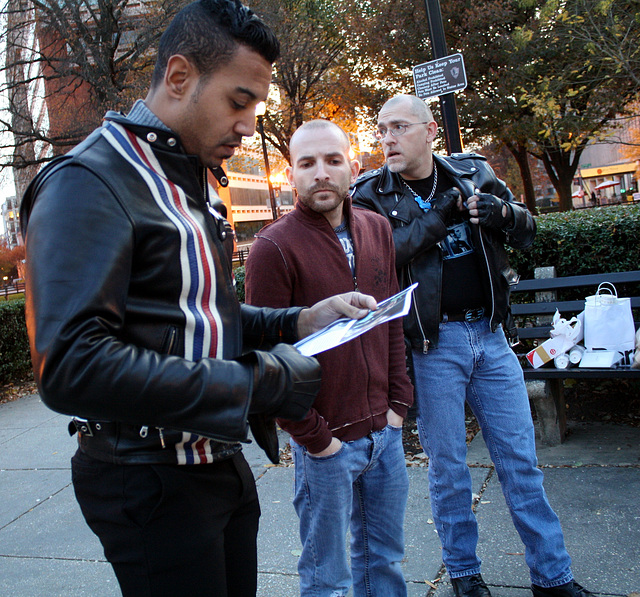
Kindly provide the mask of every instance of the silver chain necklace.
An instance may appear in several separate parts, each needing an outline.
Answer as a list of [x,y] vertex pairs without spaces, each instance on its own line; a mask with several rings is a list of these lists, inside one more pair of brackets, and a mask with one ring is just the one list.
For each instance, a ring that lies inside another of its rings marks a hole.
[[432,207],[431,202],[435,194],[437,187],[437,182],[438,178],[437,167],[435,161],[433,161],[433,185],[430,193],[426,200],[422,199],[422,197],[414,191],[414,189],[408,185],[404,178],[400,177],[403,183],[409,190],[420,207],[424,210],[428,210]]

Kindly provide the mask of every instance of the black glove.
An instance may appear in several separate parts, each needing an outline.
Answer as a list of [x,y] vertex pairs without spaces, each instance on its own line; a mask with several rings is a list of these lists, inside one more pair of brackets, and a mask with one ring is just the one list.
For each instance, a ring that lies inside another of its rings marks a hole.
[[253,436],[257,443],[264,451],[273,464],[278,464],[280,459],[279,444],[275,418],[269,416],[261,413],[248,415],[248,420]]
[[279,417],[296,421],[303,419],[309,410],[320,388],[321,372],[317,359],[303,356],[293,346],[286,344],[279,344],[269,351],[254,351],[238,359],[246,363],[253,361],[254,367],[254,381],[249,414],[261,413],[272,417]]
[[452,188],[436,195],[432,204],[432,210],[441,220],[446,227],[452,218],[453,213],[456,208],[456,205],[460,195],[458,188]]
[[[508,203],[491,194],[476,192],[475,194],[478,198],[477,205],[479,224],[483,226],[503,229],[510,225],[513,220],[513,213],[511,208]],[[503,216],[503,208],[506,204],[506,216]]]
[[319,363],[315,358],[302,356],[292,345],[278,344],[270,352],[258,351],[249,353],[237,360],[247,363],[252,363],[254,367],[254,382],[248,420],[254,438],[273,464],[279,464],[279,445],[275,420],[276,416],[292,420],[301,420],[306,416],[319,390],[321,380]]

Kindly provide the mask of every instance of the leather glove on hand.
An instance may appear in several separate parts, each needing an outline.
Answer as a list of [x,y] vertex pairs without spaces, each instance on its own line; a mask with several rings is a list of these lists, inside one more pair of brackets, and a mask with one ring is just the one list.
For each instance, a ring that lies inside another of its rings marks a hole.
[[298,421],[304,419],[320,388],[321,372],[317,359],[303,356],[293,346],[286,344],[279,344],[269,351],[256,351],[243,356],[240,360],[246,362],[250,359],[254,361],[254,381],[249,414],[263,413],[267,415]]
[[286,344],[279,344],[269,352],[257,351],[241,357],[241,361],[253,360],[254,364],[254,384],[248,420],[254,438],[273,464],[279,464],[279,445],[275,420],[276,416],[299,421],[306,415],[314,400],[320,387],[320,365],[315,358],[302,356],[294,347]]
[[458,188],[452,188],[444,192],[436,195],[433,204],[432,210],[441,220],[446,227],[451,219],[460,195]]
[[[476,205],[478,213],[479,224],[483,226],[503,229],[510,225],[513,220],[513,213],[508,203],[491,194],[475,192],[475,194],[478,199]],[[505,210],[507,215],[502,215]]]
[[279,443],[275,418],[261,413],[248,415],[248,420],[251,431],[256,442],[263,450],[273,464],[279,464],[280,457],[279,448]]

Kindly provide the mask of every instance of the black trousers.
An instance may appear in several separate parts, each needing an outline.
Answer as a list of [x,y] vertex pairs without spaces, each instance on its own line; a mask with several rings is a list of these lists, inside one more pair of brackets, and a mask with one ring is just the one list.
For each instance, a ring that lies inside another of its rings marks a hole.
[[77,499],[87,523],[102,543],[106,557],[113,567],[124,597],[175,597],[179,595],[194,597],[254,597],[257,589],[257,557],[256,544],[260,512],[255,482],[249,466],[241,453],[220,462],[201,465],[116,465],[98,461],[79,451],[72,457],[72,478]]

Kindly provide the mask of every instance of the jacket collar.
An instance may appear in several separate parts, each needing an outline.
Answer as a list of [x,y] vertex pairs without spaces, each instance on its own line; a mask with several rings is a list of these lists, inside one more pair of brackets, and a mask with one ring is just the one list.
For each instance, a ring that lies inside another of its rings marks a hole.
[[[434,161],[439,169],[448,175],[449,178],[455,180],[461,177],[470,177],[477,171],[477,167],[473,165],[471,160],[462,160],[457,157],[466,154],[454,154],[450,157],[444,157],[432,154]],[[404,186],[398,173],[391,172],[386,164],[377,170],[372,172],[372,174],[379,174],[379,179],[376,191],[381,194],[404,194],[406,187]]]
[[172,153],[181,153],[186,155],[181,141],[179,136],[168,128],[162,128],[144,124],[137,123],[121,113],[113,111],[108,111],[104,118],[105,121],[109,121],[117,123],[132,131],[135,135],[148,142],[151,146],[160,150]]
[[[196,173],[200,173],[205,169],[196,156],[187,154],[178,135],[160,122],[160,126],[155,126],[151,124],[137,122],[121,113],[113,111],[108,111],[103,120],[117,123],[132,131],[136,136],[144,140],[150,144],[152,148],[171,154],[180,155],[189,161],[190,165],[194,168]],[[222,187],[226,187],[229,183],[228,178],[222,166],[210,169]],[[200,181],[201,174],[196,174]]]

